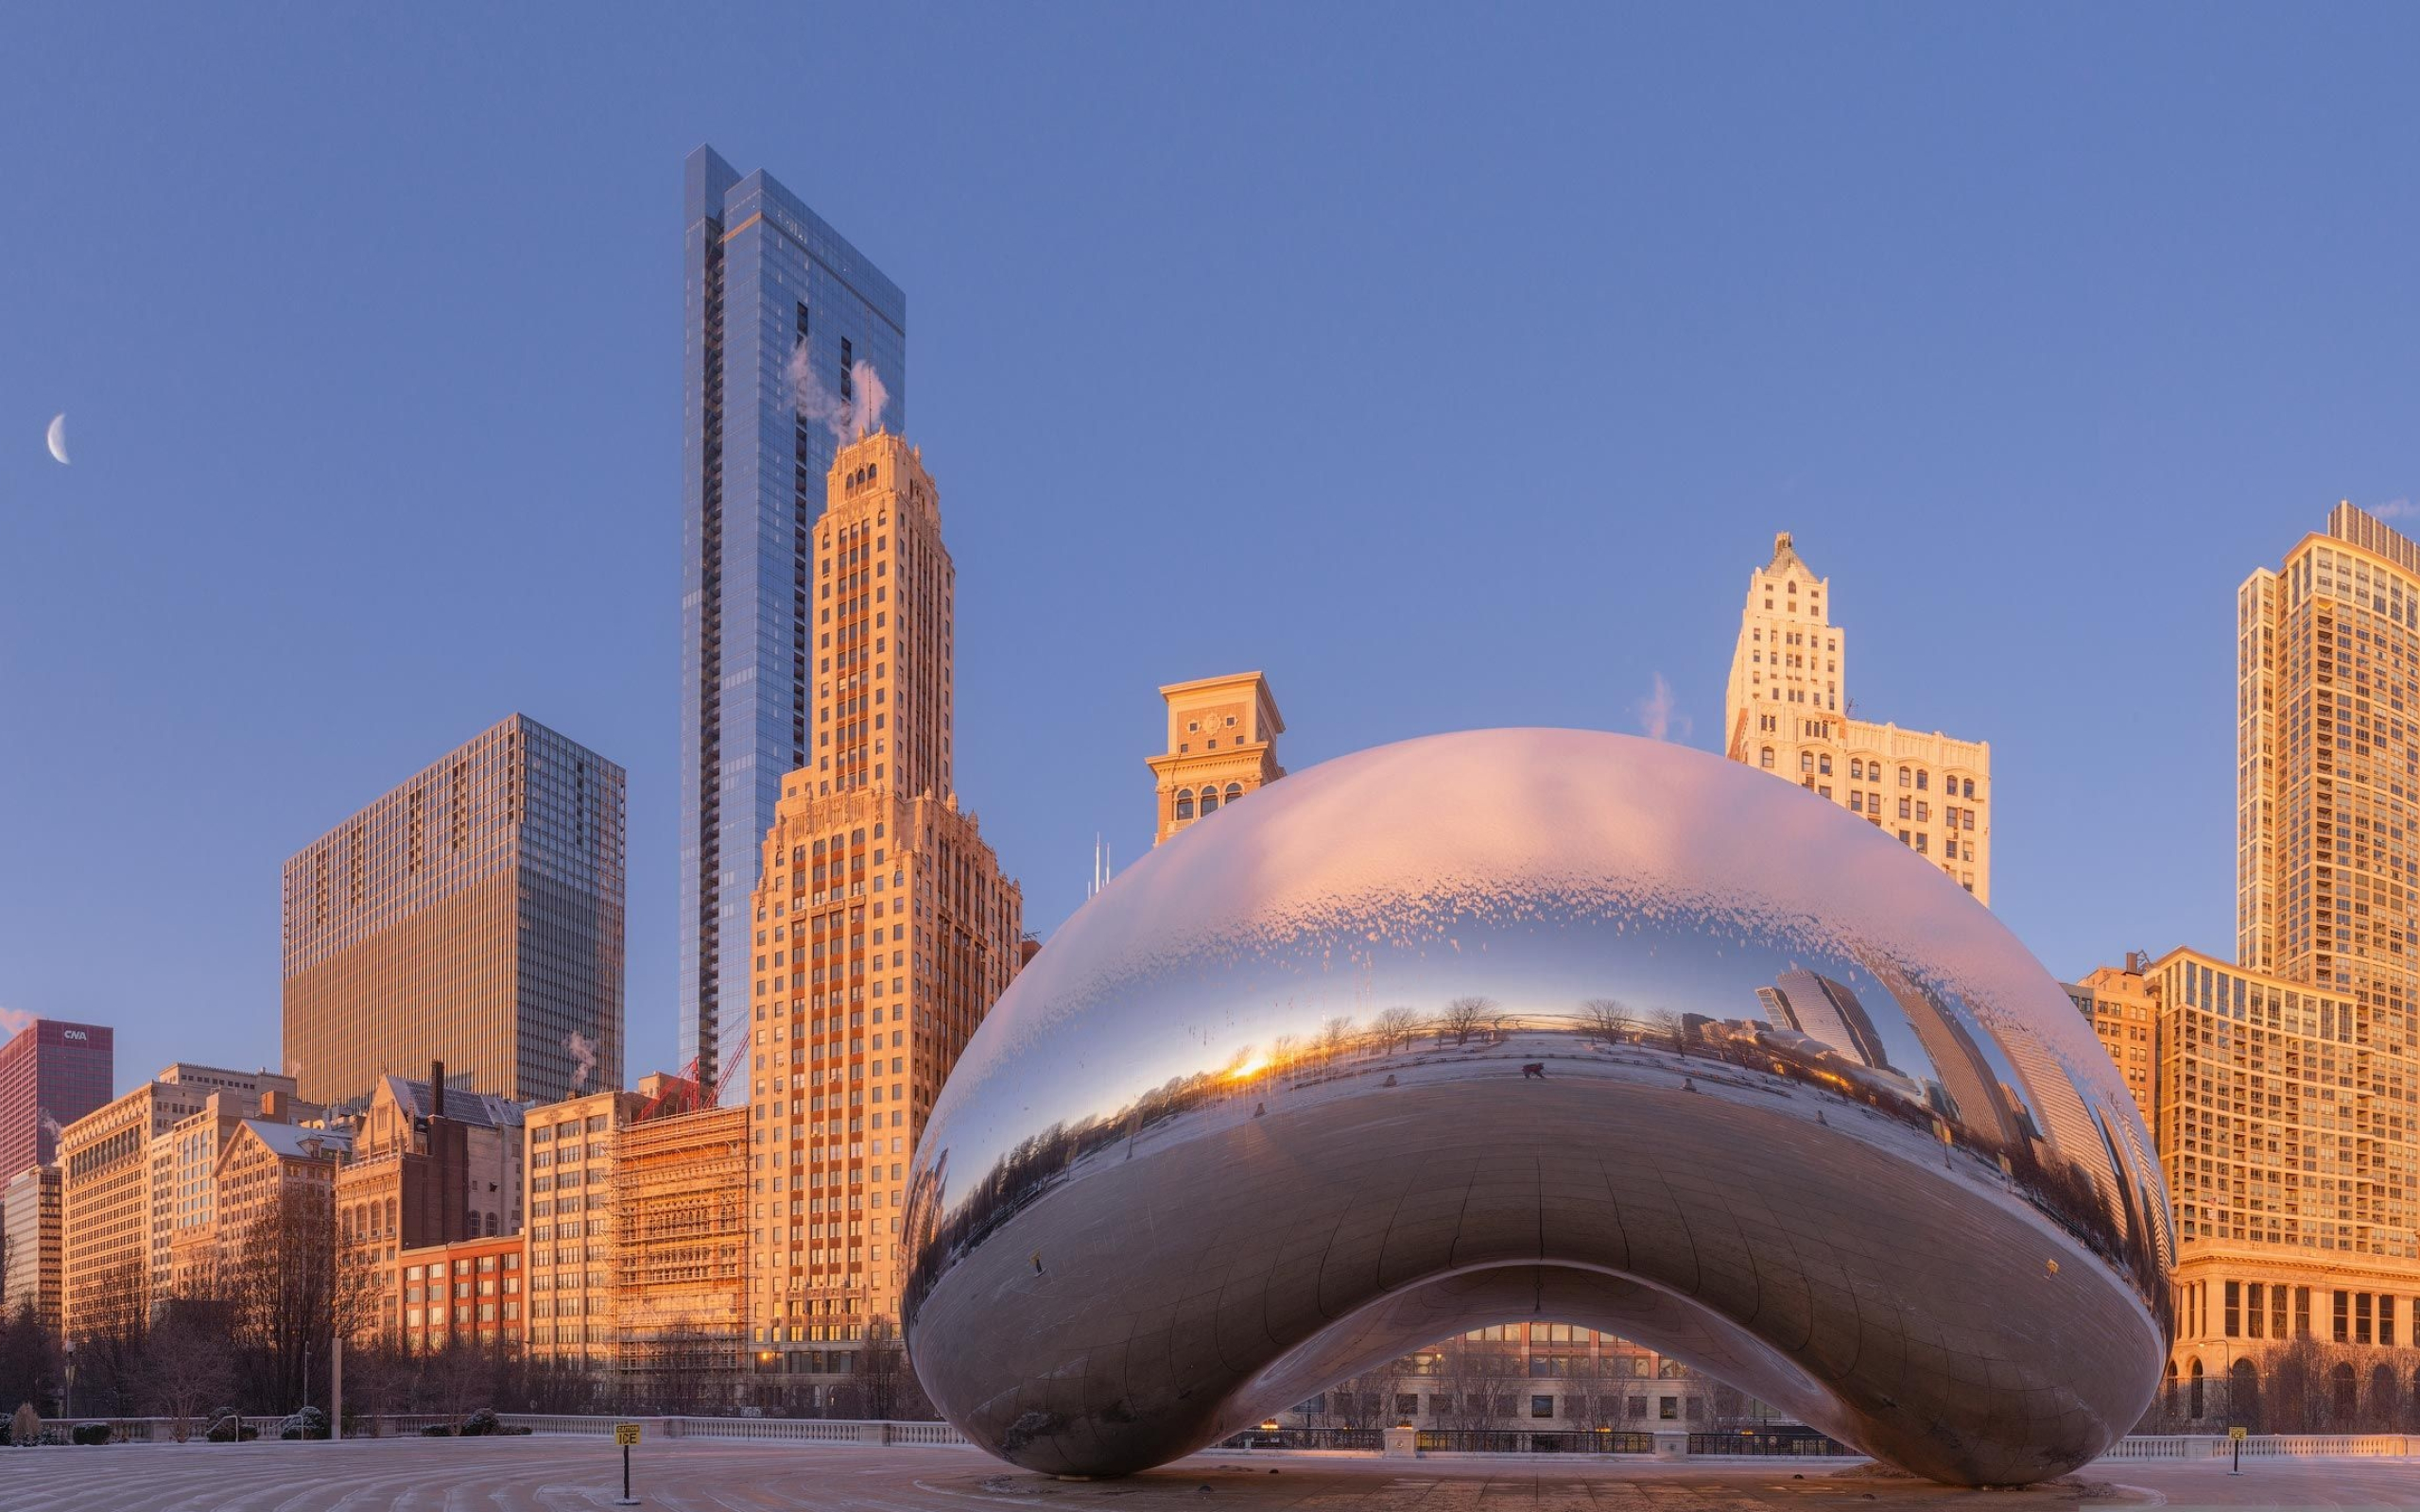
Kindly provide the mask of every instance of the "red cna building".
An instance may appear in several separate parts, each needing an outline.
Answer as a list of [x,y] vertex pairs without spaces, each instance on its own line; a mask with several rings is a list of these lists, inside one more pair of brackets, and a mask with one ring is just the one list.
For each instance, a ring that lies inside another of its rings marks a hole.
[[30,1166],[54,1162],[59,1130],[106,1106],[112,1098],[113,1034],[110,1027],[37,1018],[0,1047],[0,1183]]

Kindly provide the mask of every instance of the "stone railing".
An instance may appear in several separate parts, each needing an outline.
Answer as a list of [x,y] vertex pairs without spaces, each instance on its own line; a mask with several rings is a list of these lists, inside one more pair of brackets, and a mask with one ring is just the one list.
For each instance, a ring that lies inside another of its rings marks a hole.
[[[616,1423],[638,1422],[647,1440],[683,1438],[874,1445],[966,1446],[967,1440],[945,1422],[637,1415],[614,1416],[500,1414],[502,1424],[535,1435],[611,1437]],[[159,1418],[78,1418],[45,1420],[45,1440],[65,1443],[74,1426],[85,1423],[107,1423],[114,1442],[204,1444],[205,1420]],[[348,1437],[410,1437],[432,1426],[459,1426],[460,1417],[442,1414],[388,1414],[351,1418]],[[264,1442],[277,1440],[284,1416],[246,1416],[240,1421]]]

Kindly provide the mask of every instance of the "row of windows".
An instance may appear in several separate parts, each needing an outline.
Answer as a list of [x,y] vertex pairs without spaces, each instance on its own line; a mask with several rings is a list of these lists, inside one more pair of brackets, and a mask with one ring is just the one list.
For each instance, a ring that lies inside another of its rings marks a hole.
[[[1850,780],[1881,782],[1885,774],[1885,764],[1878,760],[1871,761],[1852,756],[1846,764]],[[1801,773],[1833,774],[1834,768],[1833,755],[1803,749],[1800,753]],[[1897,768],[1898,786],[1923,791],[1930,791],[1930,773],[1925,769],[1902,765]],[[1969,799],[1976,798],[1974,779],[1944,776],[1941,791],[1946,796]],[[1760,747],[1759,765],[1766,770],[1775,770],[1775,754],[1772,746]]]
[[[1222,799],[1221,789],[1216,783],[1203,785],[1198,793],[1198,814],[1203,817],[1219,808]],[[1193,789],[1179,791],[1175,803],[1174,817],[1179,820],[1188,820],[1197,816],[1197,794]],[[1238,799],[1244,791],[1240,783],[1231,782],[1223,788],[1223,801],[1231,803]]]

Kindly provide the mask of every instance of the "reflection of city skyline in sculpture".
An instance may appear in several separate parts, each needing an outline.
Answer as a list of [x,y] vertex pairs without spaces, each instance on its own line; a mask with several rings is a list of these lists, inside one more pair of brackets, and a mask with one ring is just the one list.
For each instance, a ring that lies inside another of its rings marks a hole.
[[1802,968],[1781,972],[1773,988],[1758,988],[1758,995],[1775,1026],[1793,1029],[1858,1058],[1869,1067],[1892,1070],[1879,1035],[1856,994],[1844,985]]
[[[1119,1473],[1164,1462],[1428,1340],[1516,1317],[1551,1316],[1643,1341],[1910,1469],[1954,1483],[2031,1481],[2083,1463],[2129,1428],[2153,1387],[2168,1325],[2165,1224],[2138,1139],[2105,1136],[2140,1117],[2061,990],[1985,910],[1884,836],[1787,785],[1674,747],[1569,731],[1490,731],[1384,747],[1297,774],[1171,840],[1085,906],[1008,992],[945,1089],[910,1176],[904,1318],[913,1359],[937,1404],[977,1441],[1023,1465],[1065,1473]],[[1459,795],[1413,827],[1391,818],[1440,791]]]

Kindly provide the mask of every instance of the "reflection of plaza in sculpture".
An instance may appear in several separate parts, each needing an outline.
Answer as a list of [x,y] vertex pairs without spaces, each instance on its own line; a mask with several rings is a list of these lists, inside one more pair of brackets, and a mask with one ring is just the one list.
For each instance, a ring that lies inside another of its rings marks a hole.
[[1526,1317],[1564,1319],[1637,1338],[1906,1468],[1953,1482],[2026,1481],[2080,1464],[2127,1429],[2152,1390],[2167,1328],[2168,1216],[2134,1106],[2060,990],[1990,915],[1936,872],[1834,807],[1703,755],[1611,735],[1503,730],[1406,743],[1297,774],[1164,847],[1081,911],[1005,997],[943,1094],[913,1177],[908,1340],[933,1400],[971,1435],[1021,1464],[1070,1473],[1115,1473],[1163,1462],[1408,1349],[1465,1329]]

